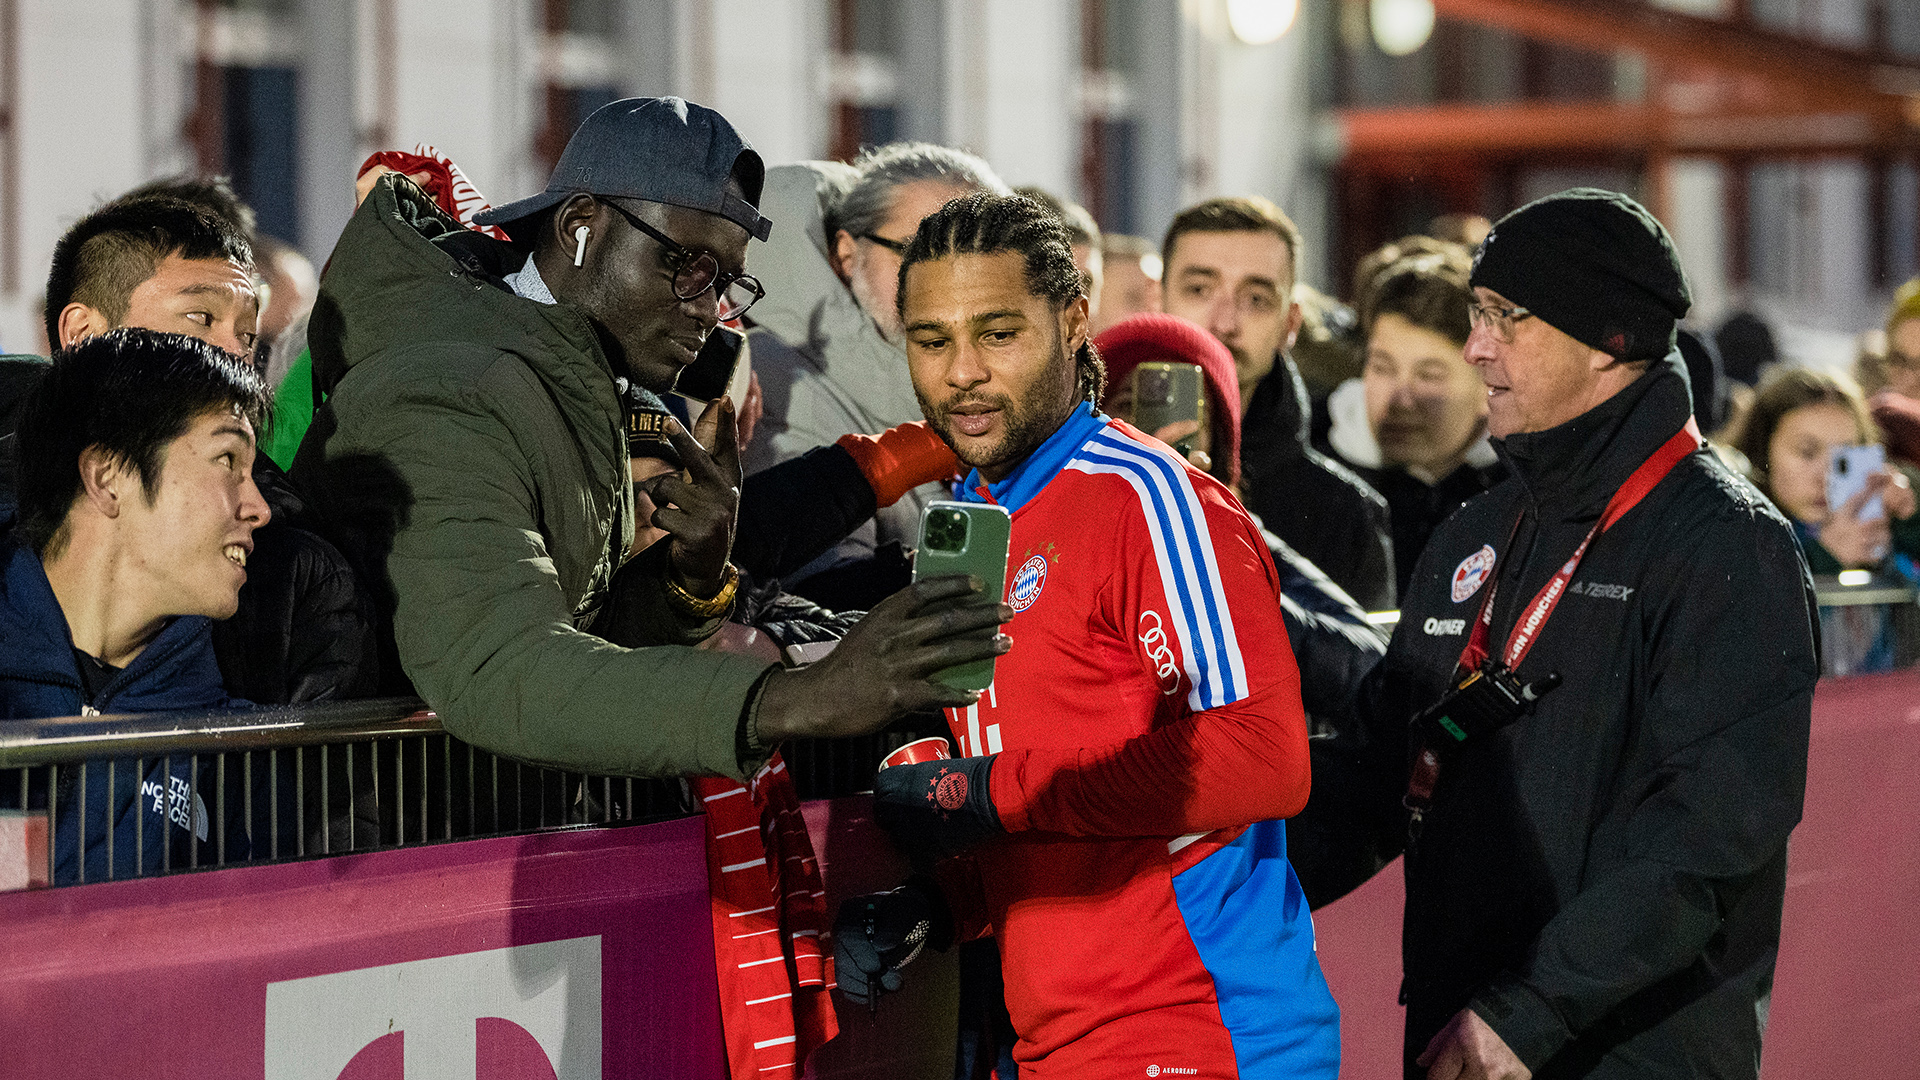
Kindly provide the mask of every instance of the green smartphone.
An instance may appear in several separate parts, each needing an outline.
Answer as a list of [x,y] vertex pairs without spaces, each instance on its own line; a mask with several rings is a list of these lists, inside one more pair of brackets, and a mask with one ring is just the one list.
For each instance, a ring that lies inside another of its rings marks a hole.
[[[1196,421],[1202,431],[1207,426],[1207,405],[1201,369],[1191,364],[1168,362],[1147,362],[1139,365],[1133,373],[1133,426],[1150,435],[1171,424],[1183,421]],[[1195,447],[1194,437],[1190,436],[1175,443],[1175,449],[1185,456]]]
[[[928,505],[922,516],[920,543],[914,559],[914,581],[963,573],[973,575],[982,582],[982,591],[948,601],[942,601],[923,610],[933,611],[951,607],[997,604],[1004,595],[1011,526],[1009,513],[1002,507],[987,504],[935,502]],[[957,689],[984,690],[993,682],[994,658],[990,657],[943,670],[934,679]],[[998,633],[997,626],[978,632],[983,639]]]

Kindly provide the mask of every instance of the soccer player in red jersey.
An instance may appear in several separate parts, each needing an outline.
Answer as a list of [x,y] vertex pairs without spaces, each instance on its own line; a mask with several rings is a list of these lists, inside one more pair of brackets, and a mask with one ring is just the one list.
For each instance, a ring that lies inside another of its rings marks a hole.
[[1088,340],[1087,305],[1063,228],[1035,202],[985,194],[957,199],[923,222],[903,261],[899,299],[913,381],[927,419],[970,469],[961,498],[1004,506],[1013,517],[1007,593],[1014,645],[977,705],[947,711],[960,758],[888,768],[875,780],[879,816],[911,850],[957,852],[897,891],[847,901],[836,929],[840,990],[857,1001],[893,988],[920,945],[993,933],[1000,946],[1022,1077],[1334,1077],[1339,1065],[1338,1014],[1316,962],[1308,908],[1286,856],[1283,820],[1305,804],[1310,779],[1297,672],[1282,624],[1277,575],[1260,532],[1229,490],[1153,439],[1096,411],[1104,375]]

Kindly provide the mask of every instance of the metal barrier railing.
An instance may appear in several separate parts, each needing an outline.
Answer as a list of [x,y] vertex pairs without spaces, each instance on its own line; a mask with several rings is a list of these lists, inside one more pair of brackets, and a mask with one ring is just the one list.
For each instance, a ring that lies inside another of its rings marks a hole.
[[1819,575],[1815,577],[1821,632],[1822,674],[1831,677],[1904,669],[1920,661],[1920,605],[1916,604],[1916,586],[1896,575],[1878,575],[1865,571],[1848,571],[1835,576]]
[[[442,730],[438,717],[414,699],[381,699],[217,712],[86,716],[9,722],[0,726],[0,813],[23,813],[47,821],[46,881],[64,885],[577,826],[637,823],[697,812],[684,781],[595,775],[530,765],[471,746]],[[1910,582],[1857,574],[1816,580],[1823,635],[1823,674],[1834,676],[1911,666],[1920,660],[1920,605]],[[827,798],[868,790],[881,757],[905,741],[946,730],[942,718],[924,714],[870,738],[795,742],[783,750],[801,799]],[[1369,622],[1391,632],[1399,612],[1370,613]]]
[[[1815,586],[1822,640],[1822,675],[1833,677],[1908,668],[1920,662],[1920,590],[1902,577],[1851,570],[1838,575],[1815,575]],[[1391,634],[1398,626],[1399,611],[1369,612],[1367,619],[1370,624]]]
[[[0,810],[46,820],[46,882],[67,885],[577,826],[638,823],[694,813],[696,808],[684,781],[587,774],[526,764],[470,745],[443,731],[437,716],[413,698],[268,707],[246,711],[104,715],[13,721],[0,726]],[[880,759],[899,744],[945,728],[938,716],[926,714],[871,738],[793,742],[783,749],[801,799],[824,798],[868,790]]]
[[600,776],[528,765],[471,746],[444,732],[437,717],[412,699],[386,699],[233,712],[91,716],[9,722],[0,735],[0,808],[45,816],[49,882],[63,885],[572,826],[635,823],[694,812],[687,789],[680,780]]

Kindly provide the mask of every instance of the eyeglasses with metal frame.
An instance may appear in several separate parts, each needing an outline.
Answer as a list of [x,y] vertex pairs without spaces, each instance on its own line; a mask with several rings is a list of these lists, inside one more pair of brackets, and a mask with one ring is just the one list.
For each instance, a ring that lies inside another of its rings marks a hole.
[[724,322],[742,317],[765,293],[757,279],[745,273],[734,274],[724,271],[713,253],[686,247],[673,240],[609,198],[601,198],[601,202],[615,210],[632,226],[661,245],[673,270],[673,290],[677,299],[690,302],[712,288],[717,298],[717,317]]
[[1514,324],[1530,317],[1534,314],[1524,307],[1497,307],[1474,303],[1469,305],[1470,326],[1477,329],[1485,328],[1503,343],[1512,344],[1514,340]]

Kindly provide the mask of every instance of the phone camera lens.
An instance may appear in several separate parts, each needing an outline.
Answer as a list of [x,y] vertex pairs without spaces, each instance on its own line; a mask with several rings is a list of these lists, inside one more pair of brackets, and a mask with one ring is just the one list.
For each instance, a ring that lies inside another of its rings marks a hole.
[[928,516],[925,541],[927,547],[934,550],[957,552],[964,550],[967,536],[967,515],[957,511],[944,511]]
[[1144,401],[1160,405],[1170,404],[1172,400],[1171,378],[1163,372],[1154,371],[1142,373],[1139,397]]

